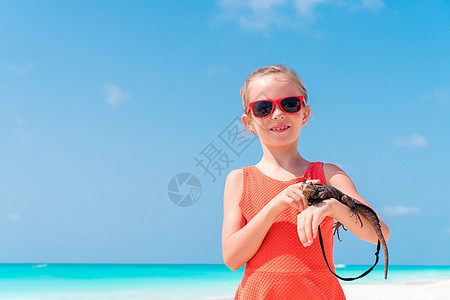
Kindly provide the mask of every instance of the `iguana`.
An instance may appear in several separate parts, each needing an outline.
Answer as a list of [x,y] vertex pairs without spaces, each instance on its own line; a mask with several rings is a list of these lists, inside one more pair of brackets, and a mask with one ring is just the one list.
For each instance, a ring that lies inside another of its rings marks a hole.
[[[380,222],[377,215],[373,209],[353,198],[343,193],[339,190],[329,185],[315,184],[311,181],[304,180],[301,184],[302,192],[307,199],[308,205],[312,205],[321,202],[326,199],[333,198],[349,207],[361,225],[363,228],[363,224],[359,214],[361,214],[367,218],[373,227],[384,251],[385,265],[384,273],[385,279],[387,279],[388,261],[388,249],[381,229]],[[335,234],[342,223],[337,222],[335,226]]]

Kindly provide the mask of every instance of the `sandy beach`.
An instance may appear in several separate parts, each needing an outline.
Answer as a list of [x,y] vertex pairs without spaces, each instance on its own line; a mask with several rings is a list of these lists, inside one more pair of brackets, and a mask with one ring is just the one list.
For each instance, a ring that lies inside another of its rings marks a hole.
[[[450,280],[428,280],[430,281],[413,282],[401,284],[392,284],[388,283],[384,284],[347,284],[343,285],[344,292],[348,300],[358,300],[362,299],[367,300],[385,300],[389,299],[398,300],[450,300]],[[201,299],[203,300],[232,300],[234,297],[218,297],[207,297]]]
[[[450,300],[450,280],[431,280],[424,282],[416,282],[401,284],[347,284],[343,285],[344,292],[348,300],[358,300],[362,299],[367,300],[385,300],[389,299],[398,300]],[[202,300],[232,300],[232,297],[206,297]]]
[[[385,300],[390,299],[400,300],[407,299],[446,300],[450,299],[450,280],[432,280],[425,282],[398,284],[346,284],[342,286],[348,300],[366,299],[370,300],[381,299]],[[1,299],[16,300],[69,300],[82,299],[89,300],[93,299],[100,300],[114,300],[125,299],[138,300],[149,299],[172,300],[233,300],[233,295],[202,296],[182,293],[180,290],[173,293],[160,294],[156,294],[150,291],[135,291],[129,290],[127,291],[121,291],[87,292],[61,293],[49,294],[45,296],[29,295],[31,296],[12,296]]]
[[367,284],[363,285],[355,284],[350,284],[342,285],[346,296],[348,300],[365,299],[375,300],[382,299],[409,299],[407,300],[416,299],[425,299],[429,300],[433,299],[446,300],[450,299],[450,280],[430,280],[428,281],[414,282],[402,284]]

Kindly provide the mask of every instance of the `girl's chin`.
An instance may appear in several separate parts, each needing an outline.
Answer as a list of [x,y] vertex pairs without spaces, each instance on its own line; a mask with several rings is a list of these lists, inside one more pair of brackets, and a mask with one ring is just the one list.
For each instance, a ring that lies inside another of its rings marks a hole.
[[291,145],[295,145],[296,148],[298,144],[298,139],[294,139],[286,137],[287,138],[284,138],[280,136],[279,138],[273,138],[265,140],[264,143],[265,144],[270,147],[286,147]]

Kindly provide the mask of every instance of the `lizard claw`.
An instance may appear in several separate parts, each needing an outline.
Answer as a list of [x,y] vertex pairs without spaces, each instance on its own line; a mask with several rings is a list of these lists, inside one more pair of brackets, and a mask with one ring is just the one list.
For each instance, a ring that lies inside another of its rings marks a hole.
[[362,228],[363,227],[363,223],[359,214],[357,210],[356,211],[356,215],[359,220],[359,221],[361,225],[360,227]]
[[352,213],[352,216],[356,216],[356,220],[355,223],[358,223],[358,219],[361,225],[360,227],[362,228],[363,227],[363,223],[360,216],[358,211],[357,208],[353,208],[351,209]]
[[338,234],[337,235],[339,242],[342,242],[341,238],[340,240],[339,232],[339,228],[341,227],[345,230],[343,231],[347,231],[347,230],[343,224],[339,222],[336,222],[334,226],[333,225],[334,230],[333,235],[334,235]]

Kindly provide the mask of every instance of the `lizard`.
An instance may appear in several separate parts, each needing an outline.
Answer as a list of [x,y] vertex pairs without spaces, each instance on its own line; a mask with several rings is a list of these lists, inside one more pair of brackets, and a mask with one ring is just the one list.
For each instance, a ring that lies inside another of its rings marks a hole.
[[[313,183],[312,181],[304,180],[301,184],[302,191],[307,200],[308,206],[313,205],[329,198],[333,198],[342,203],[350,208],[352,212],[356,217],[356,222],[360,222],[362,228],[363,224],[360,215],[361,214],[366,217],[374,229],[383,249],[385,262],[384,276],[387,280],[388,260],[388,252],[387,245],[382,232],[379,219],[376,213],[373,209],[357,200],[343,193],[339,190],[329,185],[317,184]],[[335,226],[335,234],[337,231],[339,237],[338,229],[341,225],[345,229],[341,223],[337,222]]]

